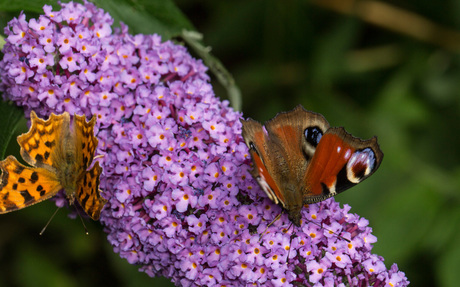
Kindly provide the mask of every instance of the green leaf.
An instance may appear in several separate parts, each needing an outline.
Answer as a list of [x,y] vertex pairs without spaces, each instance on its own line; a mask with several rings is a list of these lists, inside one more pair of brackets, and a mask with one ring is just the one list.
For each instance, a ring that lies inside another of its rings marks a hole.
[[128,25],[131,34],[149,34],[156,33],[162,36],[163,40],[167,40],[180,35],[183,29],[194,30],[194,27],[184,15],[171,0],[141,0],[137,1],[107,0],[95,0],[94,2],[98,7],[102,8],[112,16],[115,20],[115,24],[118,25],[120,21]]
[[[43,13],[43,6],[46,5],[51,5],[55,8],[59,7],[58,6],[57,1],[53,0],[36,0],[38,1],[18,0],[13,1],[7,0],[0,0],[0,11],[14,12],[23,11],[27,11],[39,13]],[[68,1],[64,1],[62,2],[66,2]]]
[[11,104],[3,101],[0,101],[0,121],[1,125],[0,138],[0,157],[2,160],[5,156],[5,152],[8,145],[12,138],[15,133],[17,127],[20,120],[24,118],[24,114],[22,110]]

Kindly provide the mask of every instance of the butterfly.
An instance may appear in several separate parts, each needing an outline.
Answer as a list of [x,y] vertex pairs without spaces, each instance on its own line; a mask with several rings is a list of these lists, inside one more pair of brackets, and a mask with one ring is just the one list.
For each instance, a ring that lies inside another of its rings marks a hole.
[[0,162],[0,168],[2,172],[0,186],[0,214],[18,210],[47,199],[57,194],[60,190],[64,189],[69,203],[73,204],[76,199],[87,214],[94,220],[98,220],[106,201],[101,195],[99,188],[99,180],[102,169],[97,161],[92,168],[88,170],[93,160],[98,141],[94,135],[95,115],[88,123],[85,116],[74,115],[72,131],[70,127],[70,115],[66,112],[60,115],[52,114],[46,121],[38,117],[33,110],[30,114],[31,124],[30,130],[16,138],[21,148],[20,153],[22,157],[31,167],[21,164],[15,157],[10,155],[4,160]]
[[376,137],[366,140],[359,139],[346,132],[343,127],[331,127],[325,118],[320,114],[308,111],[300,105],[291,111],[280,113],[263,125],[251,119],[241,121],[243,126],[242,135],[249,150],[253,163],[252,175],[271,200],[285,209],[291,222],[300,227],[301,213],[302,207],[306,204],[319,202],[336,195],[357,184],[370,176],[378,169],[383,157]]

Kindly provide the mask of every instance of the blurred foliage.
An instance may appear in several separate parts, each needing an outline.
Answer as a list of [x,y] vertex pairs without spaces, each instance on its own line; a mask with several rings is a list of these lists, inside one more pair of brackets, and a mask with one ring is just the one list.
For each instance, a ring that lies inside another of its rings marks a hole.
[[[379,171],[367,181],[338,196],[337,200],[352,206],[352,211],[368,219],[378,240],[374,245],[373,252],[383,256],[388,267],[395,262],[415,286],[457,286],[457,275],[460,264],[460,136],[460,6],[460,1],[448,0],[442,2],[408,0],[387,2],[340,0],[305,1],[289,0],[243,1],[179,0],[166,2],[165,6],[145,6],[148,1],[117,1],[119,7],[111,7],[111,1],[97,0],[98,5],[108,10],[123,7],[114,16],[130,25],[130,32],[160,33],[165,37],[178,36],[182,25],[204,34],[204,44],[212,47],[212,52],[233,75],[242,92],[244,116],[263,121],[273,117],[277,112],[291,109],[298,104],[324,115],[333,126],[343,126],[355,136],[366,138],[377,135],[385,156]],[[37,234],[54,211],[53,202],[47,202],[16,212],[0,216],[0,285],[15,286],[162,286],[113,253],[99,224],[87,221],[90,235],[85,236],[80,221],[68,219],[61,210],[42,237]],[[18,11],[0,1],[0,25],[18,15]],[[217,95],[226,98],[224,88],[216,83],[214,87]],[[9,150],[19,149],[14,139]],[[161,17],[153,15],[159,10]]]
[[8,154],[6,152],[8,145],[12,140],[16,130],[21,120],[24,116],[22,109],[15,106],[10,102],[6,103],[4,102],[0,104],[0,121],[3,130],[11,131],[6,133],[0,133],[0,157],[1,159],[5,158]]

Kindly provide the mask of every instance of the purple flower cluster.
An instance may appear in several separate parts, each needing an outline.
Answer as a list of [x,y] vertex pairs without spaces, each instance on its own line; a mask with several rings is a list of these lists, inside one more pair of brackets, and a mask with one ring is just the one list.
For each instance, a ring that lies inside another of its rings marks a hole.
[[250,160],[247,148],[241,137],[240,114],[228,107],[228,103],[215,97],[203,64],[190,56],[184,47],[160,39],[157,35],[128,35],[126,26],[112,32],[112,18],[102,10],[87,2],[82,5],[69,2],[56,12],[49,6],[44,7],[45,15],[27,22],[24,13],[11,21],[5,29],[7,40],[0,65],[1,88],[5,98],[24,108],[27,116],[32,109],[43,116],[64,112],[97,116],[98,159],[104,171],[101,177],[101,189],[108,202],[100,217],[115,252],[151,276],[165,276],[182,286],[249,286],[408,286],[408,281],[395,264],[387,271],[382,258],[370,253],[375,240],[367,220],[349,212],[349,205],[342,208],[332,199],[302,209],[302,216],[306,219],[300,228],[290,226],[285,214],[266,230],[267,226],[282,210],[268,199],[250,175]]

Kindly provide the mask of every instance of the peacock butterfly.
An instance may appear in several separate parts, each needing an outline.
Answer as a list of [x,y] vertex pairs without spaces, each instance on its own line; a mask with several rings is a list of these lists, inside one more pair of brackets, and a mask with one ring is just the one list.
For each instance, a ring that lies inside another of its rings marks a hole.
[[247,145],[254,164],[254,169],[250,172],[271,200],[285,209],[291,222],[300,227],[301,211],[304,204],[315,203],[336,195],[357,184],[370,176],[378,169],[383,157],[376,137],[366,140],[359,139],[346,132],[343,127],[331,127],[325,118],[320,114],[306,110],[300,105],[291,111],[280,113],[263,125],[251,119],[241,121],[243,126],[242,135]]

